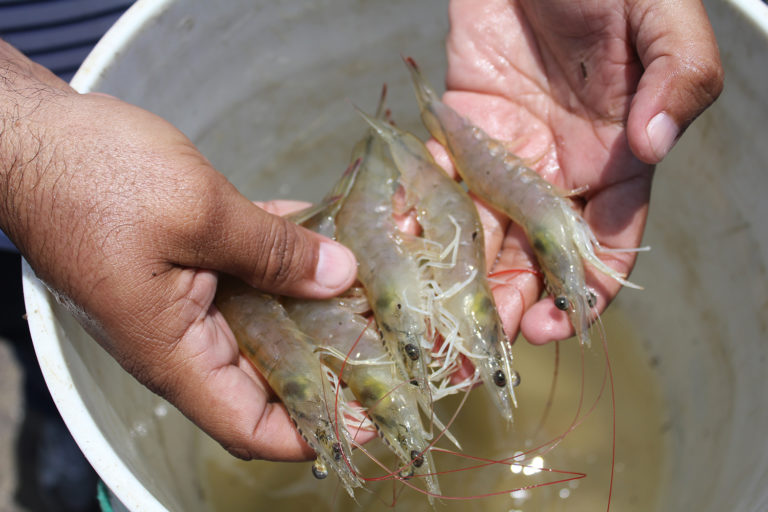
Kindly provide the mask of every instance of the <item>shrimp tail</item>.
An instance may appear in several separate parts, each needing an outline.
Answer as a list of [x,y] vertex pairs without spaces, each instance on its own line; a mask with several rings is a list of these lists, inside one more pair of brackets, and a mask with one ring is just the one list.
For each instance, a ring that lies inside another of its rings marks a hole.
[[335,239],[335,215],[341,207],[356,179],[360,168],[361,159],[357,158],[349,165],[332,189],[320,203],[287,215],[286,219],[329,238]]
[[[354,107],[357,112],[384,141],[392,147],[399,142],[407,145],[408,150],[425,158],[431,160],[431,156],[421,142],[414,137],[406,137],[404,132],[399,130],[390,124],[380,119],[373,118],[356,106]],[[400,188],[404,193],[403,202],[401,209],[398,213],[403,213],[407,212],[414,207],[418,200],[413,191],[406,187]],[[393,157],[397,163],[396,155],[393,152]]]
[[381,92],[375,115],[378,118],[382,118],[386,112],[385,108],[387,92],[388,89],[386,83],[383,83]]
[[423,123],[433,137],[443,146],[447,146],[447,138],[445,134],[443,126],[439,119],[444,107],[437,94],[427,82],[415,61],[410,57],[402,57],[411,74],[413,86],[415,91],[418,102]]

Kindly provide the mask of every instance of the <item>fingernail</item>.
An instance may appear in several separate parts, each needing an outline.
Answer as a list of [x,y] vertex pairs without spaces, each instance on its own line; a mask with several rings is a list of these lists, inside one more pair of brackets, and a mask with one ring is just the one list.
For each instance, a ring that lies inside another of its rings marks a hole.
[[318,264],[316,269],[315,278],[318,284],[326,288],[335,289],[347,285],[356,273],[356,262],[352,252],[340,244],[325,242],[321,242],[319,251]]
[[648,124],[646,130],[651,146],[652,150],[659,161],[665,157],[675,143],[679,133],[679,128],[673,119],[666,112],[660,112],[651,119]]

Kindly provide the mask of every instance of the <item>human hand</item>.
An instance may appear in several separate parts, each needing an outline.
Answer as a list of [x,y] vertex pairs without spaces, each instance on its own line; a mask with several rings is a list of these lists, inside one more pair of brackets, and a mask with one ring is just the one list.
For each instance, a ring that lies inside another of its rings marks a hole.
[[[166,398],[232,453],[242,457],[300,461],[313,456],[264,380],[240,354],[231,330],[212,302],[216,289],[218,271],[233,275],[262,290],[295,296],[320,298],[336,295],[353,283],[356,274],[355,259],[347,249],[258,208],[234,189],[179,131],[159,117],[108,96],[75,93],[68,86],[0,41],[0,178],[0,226],[9,235],[36,272],[98,342],[139,381]],[[284,203],[264,205],[274,213],[284,213]]]
[[[452,0],[450,7],[451,30],[447,40],[448,68],[444,101],[497,139],[510,142],[519,156],[530,158],[541,175],[564,190],[585,189],[580,203],[582,214],[603,246],[628,249],[639,246],[646,219],[654,164],[664,157],[686,126],[716,99],[722,88],[722,70],[716,43],[704,9],[698,0],[667,2],[638,1],[508,0]],[[521,229],[502,215],[477,201],[485,225],[489,268],[508,283],[495,289],[495,298],[509,336],[520,330],[528,341],[538,344],[566,338],[574,333],[566,314],[555,307],[550,296],[540,300],[542,282],[536,275],[514,270],[535,268],[534,257]],[[606,276],[587,268],[589,285],[598,292],[597,310],[602,312],[621,286]],[[635,253],[610,253],[605,262],[626,274],[634,265]],[[453,169],[444,151],[433,144],[438,161],[447,169]]]

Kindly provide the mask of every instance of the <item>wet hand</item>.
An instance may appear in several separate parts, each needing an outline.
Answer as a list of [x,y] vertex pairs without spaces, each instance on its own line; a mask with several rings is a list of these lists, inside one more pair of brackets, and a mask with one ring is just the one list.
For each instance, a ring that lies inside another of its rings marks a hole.
[[240,354],[232,333],[213,303],[219,271],[236,276],[259,289],[293,296],[321,298],[336,295],[353,283],[356,271],[354,256],[344,247],[296,226],[252,204],[218,173],[183,134],[155,115],[107,96],[77,94],[61,81],[25,59],[1,41],[0,126],[0,226],[9,235],[36,272],[98,342],[142,383],[168,400],[237,457],[301,461],[313,454],[296,432],[286,412],[257,372]]
[[[701,3],[696,0],[666,2],[638,1],[491,1],[452,0],[450,9],[451,29],[447,41],[448,67],[445,101],[495,138],[509,142],[511,151],[529,160],[532,167],[563,190],[581,190],[576,203],[602,245],[628,249],[640,245],[647,214],[654,165],[666,155],[687,125],[716,99],[722,87],[722,70],[714,36]],[[519,329],[532,344],[567,338],[574,332],[565,314],[557,309],[549,296],[541,299],[542,281],[526,269],[535,269],[534,257],[522,231],[508,219],[478,202],[484,221],[490,269],[507,284],[496,287],[495,294],[507,333],[513,337]],[[597,310],[602,312],[620,288],[612,279],[588,269],[588,284],[598,292]],[[618,271],[630,273],[637,255],[630,253],[614,253],[600,256]],[[447,156],[433,145],[440,163],[451,169]]]

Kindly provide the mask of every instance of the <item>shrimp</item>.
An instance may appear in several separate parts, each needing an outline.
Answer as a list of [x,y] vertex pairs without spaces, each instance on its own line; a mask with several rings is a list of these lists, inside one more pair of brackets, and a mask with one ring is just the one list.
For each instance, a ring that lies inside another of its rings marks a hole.
[[453,243],[456,247],[452,263],[431,265],[432,276],[442,296],[438,295],[438,302],[446,312],[437,318],[446,318],[449,324],[437,328],[448,340],[447,332],[458,332],[460,350],[471,360],[501,415],[509,422],[513,420],[512,406],[517,404],[513,388],[520,382],[518,374],[513,371],[511,349],[486,278],[486,269],[483,230],[475,204],[465,190],[438,166],[425,146],[418,138],[386,123],[373,119],[361,112],[364,118],[388,144],[392,156],[401,174],[400,179],[408,196],[414,196],[406,202],[416,204],[417,217],[426,238],[444,248]]
[[423,122],[432,136],[447,149],[457,171],[470,190],[494,207],[503,212],[523,228],[535,254],[543,274],[548,293],[553,297],[555,306],[566,313],[581,343],[590,344],[589,326],[597,317],[592,310],[596,303],[596,294],[586,285],[584,261],[623,285],[634,288],[642,288],[626,280],[625,276],[607,265],[597,256],[595,251],[603,250],[586,222],[572,207],[567,197],[525,164],[523,160],[506,150],[503,143],[490,137],[440,100],[435,92],[427,83],[413,60],[406,57],[405,62],[410,70]]
[[329,193],[316,205],[288,214],[285,218],[293,222],[318,233],[328,238],[335,239],[335,218],[356,179],[360,166],[361,159],[357,159],[351,163]]
[[[355,288],[340,298],[314,300],[283,298],[282,302],[289,315],[297,324],[317,345],[321,360],[345,382],[363,407],[367,408],[367,414],[386,443],[405,465],[400,472],[400,478],[412,477],[416,469],[425,476],[429,497],[440,494],[431,454],[427,450],[429,437],[422,424],[418,411],[418,397],[409,383],[400,377],[389,352],[385,350],[380,335],[361,314],[371,310],[360,288]],[[289,218],[308,228],[332,238],[335,234],[335,216],[349,193],[358,173],[360,160],[356,160],[349,167],[331,191],[318,205],[293,214]],[[446,429],[436,418],[431,416],[438,428]],[[446,431],[447,435],[458,445],[457,441]]]
[[426,310],[426,285],[420,277],[420,269],[413,252],[413,240],[399,230],[393,217],[392,198],[397,186],[397,169],[386,158],[383,142],[371,132],[358,143],[353,151],[353,160],[360,159],[360,168],[356,179],[336,217],[336,239],[351,249],[358,258],[358,279],[362,283],[386,345],[392,354],[402,374],[418,386],[422,400],[429,404],[431,400],[427,369],[432,342],[428,329],[429,319]]
[[404,464],[398,476],[405,478],[413,477],[414,472],[424,475],[429,496],[440,494],[428,441],[429,437],[423,426],[418,412],[417,395],[411,385],[400,376],[389,353],[384,349],[380,335],[358,311],[368,309],[367,302],[363,296],[354,292],[343,297],[316,301],[293,299],[284,299],[283,303],[292,319],[317,342],[321,360],[345,382],[354,395],[367,410],[367,414],[386,443]]
[[343,417],[337,412],[334,417],[328,404],[334,403],[334,394],[323,367],[314,352],[314,345],[287,315],[284,309],[274,297],[249,287],[245,283],[222,276],[214,303],[226,319],[236,338],[242,353],[265,378],[285,406],[299,432],[312,449],[318,454],[312,469],[316,478],[326,478],[329,466],[334,469],[350,496],[354,497],[353,488],[362,485],[349,461],[351,450],[346,429],[337,427],[335,419]]

